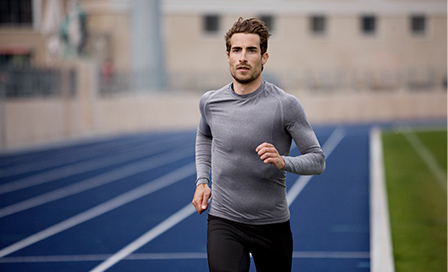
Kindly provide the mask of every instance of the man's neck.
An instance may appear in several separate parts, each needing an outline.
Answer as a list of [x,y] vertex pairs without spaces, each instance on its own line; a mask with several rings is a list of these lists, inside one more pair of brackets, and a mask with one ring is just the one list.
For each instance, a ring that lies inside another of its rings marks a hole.
[[246,95],[251,93],[257,90],[261,85],[262,81],[261,76],[260,77],[253,81],[247,84],[244,84],[240,83],[234,79],[233,80],[233,90],[236,94],[241,95]]

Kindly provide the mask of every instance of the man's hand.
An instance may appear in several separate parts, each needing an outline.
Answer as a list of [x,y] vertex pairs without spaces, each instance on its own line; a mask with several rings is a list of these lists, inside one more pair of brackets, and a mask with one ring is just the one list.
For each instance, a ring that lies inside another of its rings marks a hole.
[[208,201],[211,196],[211,191],[208,185],[209,184],[199,184],[196,188],[192,203],[199,214],[202,214],[208,207]]
[[266,164],[270,163],[271,164],[277,169],[282,169],[285,167],[285,163],[282,157],[278,152],[274,145],[265,142],[260,145],[256,148],[256,152],[257,152],[261,160]]

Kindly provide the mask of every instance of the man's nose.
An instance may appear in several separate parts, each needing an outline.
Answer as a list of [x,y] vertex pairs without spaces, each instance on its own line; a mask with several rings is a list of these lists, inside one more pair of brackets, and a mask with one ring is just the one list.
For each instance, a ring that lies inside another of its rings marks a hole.
[[241,62],[247,62],[246,53],[246,52],[244,49],[241,53],[239,60]]

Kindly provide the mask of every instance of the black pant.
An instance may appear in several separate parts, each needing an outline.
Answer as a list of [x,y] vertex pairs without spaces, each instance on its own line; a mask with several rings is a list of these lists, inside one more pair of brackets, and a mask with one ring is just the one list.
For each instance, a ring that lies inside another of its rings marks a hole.
[[209,215],[208,220],[207,243],[207,248],[209,268],[211,272],[245,272],[249,271],[250,265],[250,252],[252,255],[256,268],[258,272],[291,272],[293,241],[289,221],[283,223],[263,225],[251,225],[239,223]]

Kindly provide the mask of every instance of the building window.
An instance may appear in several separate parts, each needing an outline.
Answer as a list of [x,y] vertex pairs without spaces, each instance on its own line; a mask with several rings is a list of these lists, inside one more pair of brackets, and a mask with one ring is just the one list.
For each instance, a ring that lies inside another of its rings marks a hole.
[[425,34],[426,28],[426,20],[425,16],[421,15],[413,15],[415,16],[411,16],[410,25],[411,30],[412,34],[417,35],[421,35]]
[[312,34],[321,35],[326,33],[327,25],[327,21],[325,16],[312,16],[310,19],[310,30]]
[[361,29],[363,33],[367,35],[371,35],[375,34],[376,30],[376,17],[371,15],[366,15],[368,16],[362,16],[361,19]]
[[262,15],[258,17],[261,21],[263,21],[266,27],[268,27],[270,32],[272,33],[274,30],[274,20],[273,16],[269,15]]
[[219,30],[220,21],[220,17],[217,15],[205,15],[203,21],[203,28],[205,33],[208,34],[216,34]]
[[32,25],[32,0],[0,0],[0,25],[4,26],[25,25]]

